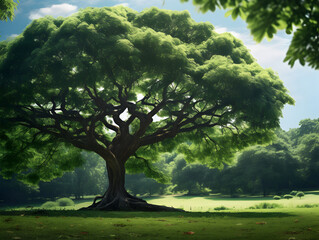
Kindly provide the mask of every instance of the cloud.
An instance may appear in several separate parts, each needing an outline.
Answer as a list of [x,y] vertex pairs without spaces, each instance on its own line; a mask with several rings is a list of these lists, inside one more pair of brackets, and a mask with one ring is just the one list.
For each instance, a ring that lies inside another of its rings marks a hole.
[[246,47],[251,50],[252,55],[257,59],[258,63],[264,67],[283,68],[289,68],[287,64],[283,62],[284,59],[290,43],[290,39],[285,38],[276,36],[270,41],[268,42],[265,41],[261,43],[256,43],[252,41],[246,43]]
[[163,5],[164,1],[165,0],[116,0],[117,2],[122,3],[124,2],[130,6],[135,7],[143,7],[155,6],[159,6]]
[[70,15],[77,11],[78,7],[77,6],[65,3],[61,4],[53,5],[52,6],[44,8],[41,8],[31,12],[29,16],[29,19],[33,20],[36,19],[43,17],[47,15],[50,15],[54,17],[62,16],[65,17]]
[[243,38],[242,34],[238,33],[239,32],[230,31],[225,27],[223,27],[215,26],[214,31],[218,33],[223,33],[227,32],[230,33],[235,37],[241,39]]
[[129,3],[122,3],[114,5],[115,6],[120,6],[129,7]]
[[19,35],[17,34],[12,34],[8,37],[11,38],[15,38]]

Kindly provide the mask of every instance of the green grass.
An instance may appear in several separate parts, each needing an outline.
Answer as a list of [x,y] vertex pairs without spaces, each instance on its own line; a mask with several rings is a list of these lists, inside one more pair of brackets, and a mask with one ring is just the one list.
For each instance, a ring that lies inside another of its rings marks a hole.
[[235,212],[199,213],[164,213],[123,212],[66,211],[45,211],[41,210],[33,211],[14,211],[0,212],[0,239],[53,239],[154,239],[241,239],[245,240],[254,239],[298,239],[311,240],[316,239],[319,235],[319,208],[314,209],[306,209],[262,210]]
[[[44,210],[37,208],[30,210],[9,210],[0,212],[0,239],[28,239],[32,240],[43,239],[118,239],[204,239],[239,239],[252,240],[259,239],[284,240],[293,239],[313,240],[318,239],[319,233],[319,195],[310,193],[303,198],[275,200],[271,198],[258,198],[254,197],[234,199],[216,196],[202,197],[183,197],[173,196],[155,197],[147,199],[149,203],[171,206],[184,209],[191,212],[180,213],[164,212],[108,212],[64,210]],[[272,206],[273,203],[282,205],[282,208],[262,209],[248,209],[252,206],[263,205]],[[61,209],[78,209],[91,203],[87,201],[82,201],[73,206],[68,206]],[[297,206],[305,206],[310,203],[313,208],[297,208]],[[222,206],[229,210],[216,210]]]
[[154,198],[146,199],[149,203],[161,205],[170,206],[177,208],[181,208],[187,211],[199,212],[214,211],[214,208],[217,208],[223,206],[229,209],[237,210],[241,211],[249,208],[261,203],[275,204],[279,204],[284,208],[294,208],[301,205],[312,204],[319,203],[319,195],[313,193],[307,194],[302,198],[295,197],[292,199],[286,200],[288,199],[275,200],[271,197],[256,197],[234,198],[230,198],[220,197],[219,195],[215,195],[204,197],[192,196],[178,196],[174,197],[170,196],[166,196],[158,198]]

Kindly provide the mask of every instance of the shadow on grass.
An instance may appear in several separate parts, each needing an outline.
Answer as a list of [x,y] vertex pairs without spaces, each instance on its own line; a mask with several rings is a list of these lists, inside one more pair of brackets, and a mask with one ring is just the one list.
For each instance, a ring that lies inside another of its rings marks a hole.
[[240,218],[277,218],[294,216],[293,214],[278,212],[211,212],[213,213],[205,212],[207,213],[199,212],[151,212],[117,211],[100,211],[86,210],[82,211],[78,210],[31,210],[27,211],[17,210],[10,211],[0,211],[0,216],[36,216],[59,217],[82,217],[86,218],[90,217],[111,218],[161,218],[165,217],[186,218],[190,217],[192,218],[196,217],[203,218],[229,217]]
[[163,199],[165,197],[161,196],[140,196],[138,197],[146,201],[159,199]]
[[201,197],[206,198],[205,196],[207,195],[182,195],[180,196],[173,196],[173,198],[182,199],[186,199],[184,200],[189,199]]
[[204,199],[218,201],[262,201],[273,200],[273,198],[271,197],[244,197],[236,198],[226,197],[222,197],[206,196],[208,197],[203,197]]

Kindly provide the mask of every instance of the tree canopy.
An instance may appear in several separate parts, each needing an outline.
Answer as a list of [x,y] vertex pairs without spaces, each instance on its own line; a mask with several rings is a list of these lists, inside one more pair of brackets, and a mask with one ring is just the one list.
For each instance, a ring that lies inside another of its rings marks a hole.
[[278,127],[283,105],[294,104],[282,82],[272,70],[261,68],[240,41],[228,33],[217,35],[212,24],[194,22],[187,11],[179,12],[151,8],[140,13],[121,6],[110,8],[87,8],[67,18],[57,18],[47,17],[35,20],[14,40],[0,43],[0,112],[1,120],[0,165],[1,173],[7,176],[14,175],[29,181],[52,178],[80,164],[80,149],[95,152],[105,160],[109,177],[109,188],[100,202],[91,205],[100,209],[128,206],[127,198],[131,199],[124,187],[125,167],[132,172],[144,172],[148,176],[163,179],[163,175],[151,164],[158,159],[159,153],[176,149],[185,154],[188,161],[197,161],[220,168],[224,162],[229,162],[236,151],[254,143],[267,141],[271,138],[274,128]]
[[14,12],[17,7],[17,3],[19,3],[19,1],[15,2],[14,0],[1,0],[0,5],[0,20],[3,21],[5,20],[6,22],[9,18],[12,21],[14,17]]
[[[249,28],[256,41],[260,42],[264,37],[273,38],[274,34],[279,30],[285,30],[287,34],[294,34],[286,56],[285,60],[292,68],[297,60],[303,65],[307,64],[315,69],[319,69],[319,21],[319,3],[315,0],[284,1],[270,0],[267,1],[255,0],[193,0],[194,4],[199,6],[201,11],[205,12],[209,10],[213,12],[215,11],[217,7],[230,10],[226,13],[226,16],[231,15],[233,19],[240,17],[247,22]],[[181,2],[188,2],[188,0],[181,0]]]

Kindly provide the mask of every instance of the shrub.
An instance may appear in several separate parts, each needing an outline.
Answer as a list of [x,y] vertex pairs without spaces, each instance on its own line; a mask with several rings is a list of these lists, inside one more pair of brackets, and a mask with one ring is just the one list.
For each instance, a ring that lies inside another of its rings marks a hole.
[[75,205],[72,199],[68,198],[61,198],[56,201],[59,207],[60,206],[73,206]]
[[304,197],[306,195],[304,193],[300,191],[301,192],[299,192],[295,195],[301,199],[301,197]]
[[41,208],[45,208],[46,209],[56,207],[59,205],[55,202],[51,201],[48,201],[41,205]]
[[254,206],[248,208],[251,209],[271,209],[278,208],[282,208],[282,205],[275,203],[265,203],[267,202],[263,203],[257,204]]
[[297,208],[310,208],[319,207],[319,204],[305,204],[301,205],[297,205]]
[[219,206],[221,207],[216,207],[213,209],[217,211],[224,210],[228,210],[230,209],[224,206]]
[[291,195],[295,196],[297,193],[298,192],[294,190],[290,192],[290,196]]
[[289,194],[287,194],[283,196],[283,198],[288,199],[294,198],[293,197],[293,196]]
[[272,198],[275,200],[280,200],[282,198],[280,196],[276,195]]

